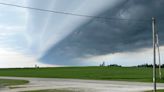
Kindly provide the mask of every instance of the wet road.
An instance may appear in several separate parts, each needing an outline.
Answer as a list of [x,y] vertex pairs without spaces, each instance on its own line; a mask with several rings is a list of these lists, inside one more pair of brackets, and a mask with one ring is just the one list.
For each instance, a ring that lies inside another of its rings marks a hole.
[[[0,79],[14,79],[29,80],[30,82],[29,84],[16,86],[10,86],[15,88],[14,89],[4,88],[0,88],[0,92],[16,92],[32,90],[52,89],[62,89],[73,90],[73,92],[81,91],[84,92],[142,92],[148,90],[152,90],[153,86],[152,87],[152,83],[146,83],[136,82],[132,82],[114,81],[105,81],[93,80],[89,80],[71,79],[66,79],[48,78],[33,78],[15,77],[0,77]],[[160,89],[164,89],[164,84],[158,84],[158,88]]]

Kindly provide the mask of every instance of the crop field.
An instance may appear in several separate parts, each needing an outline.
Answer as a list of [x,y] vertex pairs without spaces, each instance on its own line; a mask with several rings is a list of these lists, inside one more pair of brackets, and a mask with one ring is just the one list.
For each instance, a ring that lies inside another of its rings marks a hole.
[[[128,67],[56,67],[54,68],[22,68],[4,69],[0,69],[0,76],[7,76],[24,77],[31,77],[48,78],[61,78],[78,79],[85,79],[102,80],[109,80],[126,81],[130,81],[147,82],[152,82],[152,68],[148,68]],[[164,83],[164,77],[160,80],[158,76],[157,75],[157,81],[163,83]],[[162,72],[164,75],[164,70],[162,67]],[[158,75],[158,71],[157,74]]]

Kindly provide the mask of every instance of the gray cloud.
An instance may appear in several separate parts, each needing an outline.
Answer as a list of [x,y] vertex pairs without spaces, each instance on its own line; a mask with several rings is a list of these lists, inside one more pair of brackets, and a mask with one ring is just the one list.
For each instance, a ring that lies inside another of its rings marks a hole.
[[[99,15],[100,16],[108,17],[123,18],[127,18],[131,20],[112,20],[98,19],[94,19],[83,25],[82,25],[71,33],[71,34],[48,50],[45,54],[40,60],[45,63],[64,65],[85,65],[85,63],[76,61],[73,59],[80,58],[90,55],[92,56],[97,55],[102,55],[119,52],[136,51],[139,49],[146,48],[150,48],[152,45],[152,43],[151,20],[150,22],[146,21],[135,21],[132,19],[151,19],[152,15],[159,19],[163,17],[164,13],[162,9],[164,9],[164,5],[163,7],[164,1],[162,0],[141,0],[143,1],[135,0],[126,0],[128,1],[124,2],[112,9],[110,9]],[[163,27],[162,24],[163,24],[161,20],[158,20],[158,21],[160,25],[158,25],[160,39],[163,39],[164,35],[164,32],[162,32]],[[164,41],[161,40],[160,43],[162,46],[164,43]]]

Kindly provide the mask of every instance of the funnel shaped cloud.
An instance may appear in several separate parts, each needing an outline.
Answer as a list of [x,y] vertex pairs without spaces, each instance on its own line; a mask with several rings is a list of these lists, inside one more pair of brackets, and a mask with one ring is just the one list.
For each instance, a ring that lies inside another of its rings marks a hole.
[[[36,54],[41,53],[45,51],[51,47],[53,45],[55,45],[70,34],[71,32],[87,22],[88,21],[92,19],[90,18],[81,17],[77,16],[74,16],[62,14],[47,13],[47,12],[36,11],[30,10],[30,14],[29,18],[30,18],[28,30],[28,32],[32,41],[31,42],[31,48]],[[36,0],[34,1],[28,2],[32,4],[29,5],[36,8],[53,10],[60,11],[69,12],[77,14],[93,15],[93,16],[98,14],[102,12],[102,10],[107,9],[107,7],[113,7],[113,3],[118,3],[118,1],[112,0],[105,0],[101,1],[97,0],[96,1],[96,4],[92,4],[96,0],[70,0],[72,1],[64,0],[47,0],[49,1],[41,0]],[[44,47],[43,45],[44,43]]]

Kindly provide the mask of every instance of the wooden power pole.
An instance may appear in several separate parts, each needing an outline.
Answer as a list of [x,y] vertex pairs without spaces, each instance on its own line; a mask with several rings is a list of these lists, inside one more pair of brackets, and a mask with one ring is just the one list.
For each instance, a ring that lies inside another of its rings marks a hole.
[[156,23],[156,22],[155,18],[152,18],[152,25],[153,39],[153,80],[154,92],[156,92],[156,27],[155,29],[156,25],[155,27]]

